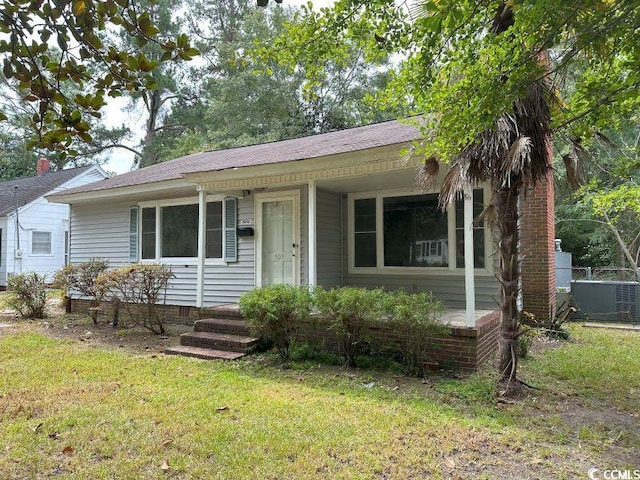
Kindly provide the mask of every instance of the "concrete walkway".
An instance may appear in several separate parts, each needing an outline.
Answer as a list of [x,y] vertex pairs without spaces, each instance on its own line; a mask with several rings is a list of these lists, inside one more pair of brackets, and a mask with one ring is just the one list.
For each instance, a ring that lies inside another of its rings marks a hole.
[[639,331],[640,333],[640,325],[628,324],[603,323],[588,322],[583,324],[584,327],[589,328],[595,328],[614,329],[618,330]]

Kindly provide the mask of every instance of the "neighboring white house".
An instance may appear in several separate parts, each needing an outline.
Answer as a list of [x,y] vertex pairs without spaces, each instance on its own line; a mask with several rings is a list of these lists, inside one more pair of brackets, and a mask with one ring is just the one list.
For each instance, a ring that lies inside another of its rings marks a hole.
[[95,165],[50,172],[47,159],[39,159],[37,165],[37,175],[0,182],[0,287],[6,287],[8,276],[17,273],[31,271],[46,275],[49,282],[53,273],[68,261],[69,227],[69,205],[49,202],[44,196],[107,178],[106,172],[100,167]]

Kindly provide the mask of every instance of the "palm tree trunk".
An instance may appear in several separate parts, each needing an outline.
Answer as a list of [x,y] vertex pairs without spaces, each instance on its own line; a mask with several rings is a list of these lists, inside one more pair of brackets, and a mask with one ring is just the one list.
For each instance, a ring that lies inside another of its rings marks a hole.
[[517,304],[518,294],[519,265],[518,250],[518,215],[519,183],[513,182],[510,187],[500,189],[495,192],[496,198],[494,203],[496,211],[497,226],[499,232],[498,251],[501,264],[497,274],[498,279],[502,293],[500,302],[501,324],[498,342],[499,346],[499,381],[509,389],[512,382],[516,380],[517,364],[517,347],[519,327],[519,316]]

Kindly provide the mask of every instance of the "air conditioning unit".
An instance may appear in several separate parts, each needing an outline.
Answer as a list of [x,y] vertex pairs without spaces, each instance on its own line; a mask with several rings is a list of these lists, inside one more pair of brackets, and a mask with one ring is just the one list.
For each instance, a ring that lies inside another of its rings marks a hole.
[[23,250],[21,249],[16,249],[14,255],[16,260],[17,259],[21,259],[23,256]]
[[640,323],[640,311],[638,304],[638,283],[622,281],[598,281],[574,280],[571,284],[571,292],[576,305],[579,310],[573,318],[580,319],[587,317],[589,320]]

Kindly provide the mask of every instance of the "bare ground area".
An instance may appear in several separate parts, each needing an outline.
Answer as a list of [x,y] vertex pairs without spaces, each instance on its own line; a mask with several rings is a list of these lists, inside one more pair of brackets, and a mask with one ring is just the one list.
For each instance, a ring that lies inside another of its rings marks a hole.
[[19,319],[12,311],[6,310],[0,313],[0,323],[6,324],[5,328],[30,329],[38,331],[53,338],[75,340],[90,345],[113,347],[126,350],[138,354],[162,354],[165,348],[179,344],[179,334],[192,330],[192,325],[168,323],[164,326],[168,329],[165,335],[157,335],[144,327],[129,325],[125,322],[115,327],[109,324],[109,320],[100,316],[96,325],[87,314],[74,313],[66,314],[58,302],[54,301],[49,307],[47,318],[30,320]]

